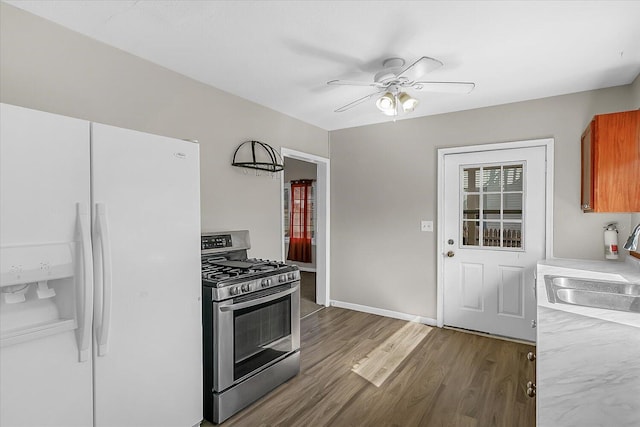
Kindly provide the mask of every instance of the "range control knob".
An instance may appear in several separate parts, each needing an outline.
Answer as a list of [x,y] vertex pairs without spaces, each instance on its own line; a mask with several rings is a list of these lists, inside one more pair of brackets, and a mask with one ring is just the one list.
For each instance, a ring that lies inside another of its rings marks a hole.
[[242,284],[241,287],[242,292],[247,292],[251,290],[250,285],[251,284]]
[[269,278],[265,278],[261,280],[261,285],[264,289],[264,287],[267,287],[271,285],[271,279]]
[[291,273],[287,273],[289,274],[287,275],[289,280],[294,280],[295,278],[295,274],[293,272],[289,272]]
[[287,280],[287,275],[285,274],[283,274],[279,276],[279,282],[286,282]]
[[239,291],[238,287],[231,287],[229,290],[230,295],[236,295],[240,292]]

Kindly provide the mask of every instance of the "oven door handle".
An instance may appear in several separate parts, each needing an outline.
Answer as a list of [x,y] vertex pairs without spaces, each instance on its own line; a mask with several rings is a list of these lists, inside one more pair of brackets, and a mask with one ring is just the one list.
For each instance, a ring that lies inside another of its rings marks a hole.
[[294,293],[299,290],[299,284],[296,284],[295,286],[285,291],[263,297],[240,303],[229,305],[219,307],[219,310],[225,312],[238,310],[253,306],[259,304],[266,303]]

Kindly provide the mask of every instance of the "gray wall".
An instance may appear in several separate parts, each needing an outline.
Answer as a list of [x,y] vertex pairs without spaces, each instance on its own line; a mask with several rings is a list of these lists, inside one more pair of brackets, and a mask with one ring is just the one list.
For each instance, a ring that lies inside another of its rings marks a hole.
[[634,109],[631,86],[619,87],[493,107],[334,131],[330,132],[332,175],[331,299],[433,318],[436,314],[436,233],[420,232],[420,219],[437,221],[437,148],[553,137],[555,142],[554,213],[555,257],[603,259],[603,223],[615,221],[629,229],[632,214],[583,214],[580,209],[580,135],[594,114]]
[[328,158],[328,135],[326,131],[203,84],[64,28],[6,4],[0,5],[0,101],[31,108],[157,134],[199,141],[201,156],[202,226],[204,230],[250,229],[253,248],[251,254],[262,258],[281,259],[280,181],[263,173],[259,177],[252,171],[231,166],[233,151],[242,141],[254,139],[268,143],[278,150],[282,146]]
[[317,180],[317,166],[316,164],[292,158],[285,158],[284,161],[285,168],[284,173],[284,181],[289,182],[293,180],[306,179]]
[[640,109],[640,75],[638,75],[633,83],[632,82],[631,88],[631,92],[632,104],[634,109]]

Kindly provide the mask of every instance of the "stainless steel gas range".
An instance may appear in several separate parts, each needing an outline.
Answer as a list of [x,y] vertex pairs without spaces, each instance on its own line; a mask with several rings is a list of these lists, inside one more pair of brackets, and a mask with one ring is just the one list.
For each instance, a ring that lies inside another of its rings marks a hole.
[[232,231],[215,233],[203,233],[201,239],[202,250],[204,401],[204,418],[215,423],[220,423],[297,374],[300,368],[300,308],[299,296],[300,276],[298,268],[281,262],[247,258],[247,251],[250,247],[249,231]]

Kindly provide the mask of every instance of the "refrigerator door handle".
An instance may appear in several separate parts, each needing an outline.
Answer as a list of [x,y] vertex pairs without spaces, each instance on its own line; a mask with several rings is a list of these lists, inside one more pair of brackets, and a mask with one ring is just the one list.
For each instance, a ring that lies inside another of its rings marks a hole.
[[78,293],[82,300],[80,310],[80,323],[76,334],[76,338],[78,343],[79,358],[79,362],[84,362],[88,360],[90,351],[91,337],[92,304],[93,294],[93,273],[92,252],[90,232],[90,215],[86,205],[80,203],[76,203],[77,222],[80,236],[82,252],[82,283],[77,287],[83,291]]
[[109,237],[106,205],[103,203],[96,203],[96,229],[100,244],[100,256],[102,277],[99,281],[101,285],[99,290],[97,290],[99,301],[101,308],[100,323],[97,332],[98,356],[104,356],[108,353],[109,332],[110,328],[112,284],[111,251]]

